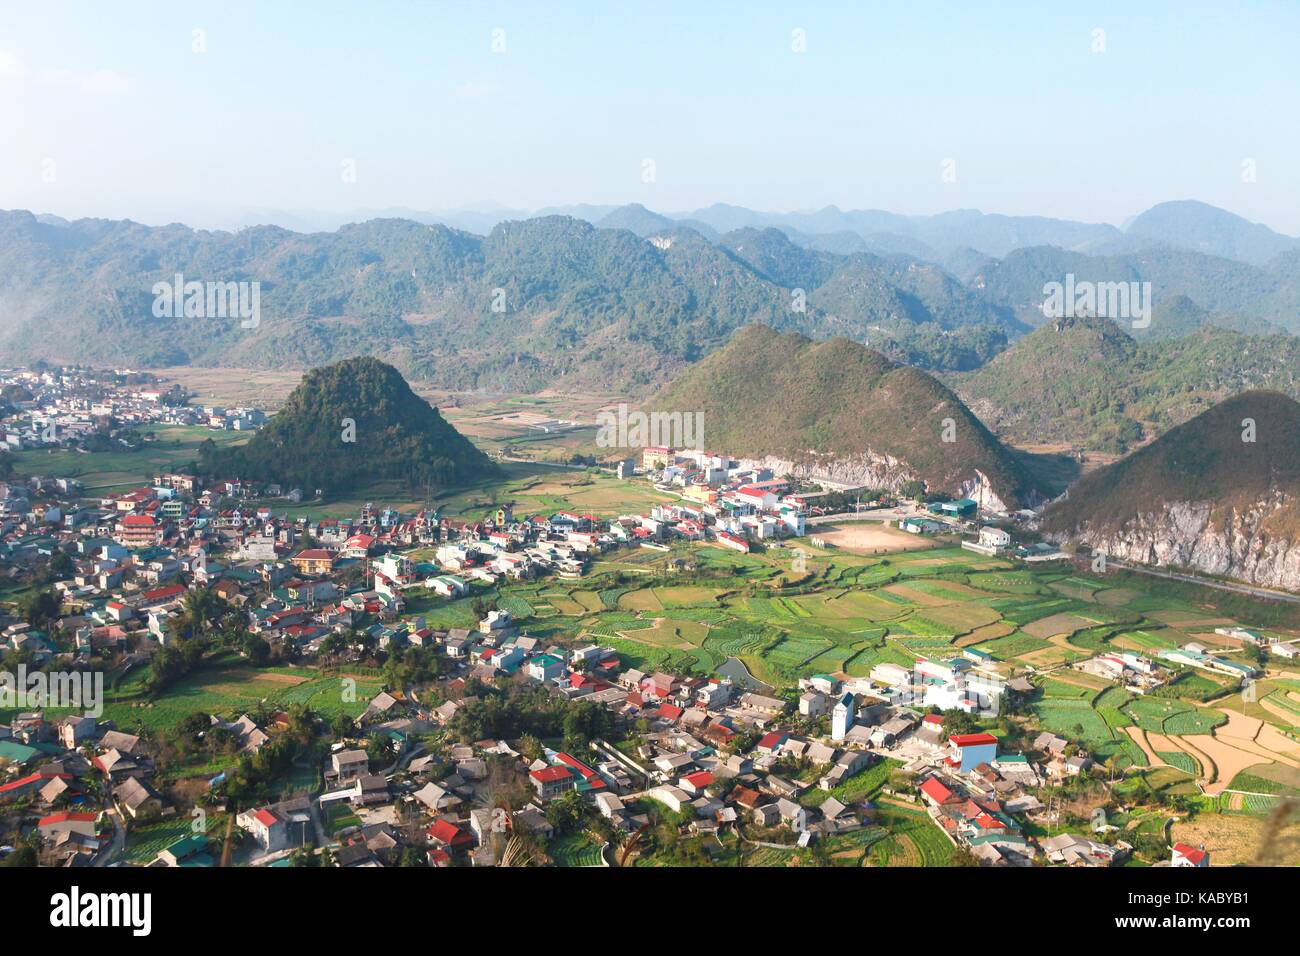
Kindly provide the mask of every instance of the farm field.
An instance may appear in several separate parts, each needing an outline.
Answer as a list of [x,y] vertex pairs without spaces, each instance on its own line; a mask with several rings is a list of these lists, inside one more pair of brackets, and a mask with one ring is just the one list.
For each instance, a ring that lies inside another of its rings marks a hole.
[[618,514],[648,510],[652,505],[678,499],[657,491],[643,482],[620,481],[608,473],[569,468],[543,462],[499,462],[503,475],[499,478],[470,487],[444,489],[425,499],[413,500],[406,488],[396,483],[378,484],[352,492],[346,498],[296,505],[280,502],[271,503],[275,511],[295,518],[346,517],[355,516],[367,501],[381,501],[403,511],[437,508],[444,516],[460,518],[482,518],[504,504],[512,503],[519,514],[548,513],[564,510],[580,513]]
[[1300,813],[1296,812],[1294,808],[1275,827],[1268,814],[1256,812],[1200,812],[1190,819],[1174,822],[1171,833],[1173,840],[1196,846],[1204,845],[1212,854],[1212,861],[1214,866],[1251,865],[1281,865],[1295,860],[1300,850]]
[[[329,719],[343,712],[354,718],[364,711],[369,699],[382,688],[379,678],[357,675],[351,678],[355,683],[355,700],[345,700],[345,675],[325,676],[317,669],[301,667],[275,667],[257,668],[232,654],[224,654],[205,662],[204,666],[179,680],[156,700],[148,702],[140,685],[146,672],[143,668],[133,671],[113,689],[108,691],[102,720],[113,720],[122,731],[169,731],[193,712],[211,713],[232,720],[262,704],[279,708],[301,702]],[[47,711],[52,717],[72,712],[50,707]]]
[[547,851],[556,867],[598,867],[603,866],[600,847],[585,832],[561,837],[550,842],[547,847]]
[[78,480],[83,484],[87,495],[93,497],[147,484],[157,472],[181,468],[198,459],[198,446],[209,438],[219,445],[240,443],[248,440],[249,434],[245,432],[221,431],[194,426],[160,424],[139,428],[141,434],[152,434],[156,437],[137,450],[110,451],[86,453],[68,449],[29,449],[13,453],[14,474],[20,477],[35,475],[54,475]]
[[863,865],[891,867],[941,867],[950,865],[954,848],[946,836],[923,810],[907,808],[891,803],[881,803],[873,813],[874,822],[888,832],[888,836],[872,844],[863,858]]
[[[133,826],[128,829],[123,860],[134,865],[144,865],[156,858],[157,854],[172,844],[193,835],[193,819],[188,815],[141,826]],[[218,812],[208,813],[206,821],[206,832],[210,840],[209,852],[216,859],[220,857],[221,840],[226,828],[226,815]]]

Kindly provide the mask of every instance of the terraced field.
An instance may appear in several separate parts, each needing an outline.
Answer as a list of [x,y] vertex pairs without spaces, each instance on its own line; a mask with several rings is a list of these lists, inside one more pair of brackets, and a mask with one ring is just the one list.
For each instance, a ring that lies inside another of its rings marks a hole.
[[864,864],[874,866],[941,867],[950,865],[954,847],[938,827],[923,810],[906,809],[894,804],[881,804],[874,813],[874,822],[890,835],[871,844],[863,860]]
[[600,847],[585,834],[573,834],[552,840],[547,847],[547,852],[556,867],[599,867],[603,865]]

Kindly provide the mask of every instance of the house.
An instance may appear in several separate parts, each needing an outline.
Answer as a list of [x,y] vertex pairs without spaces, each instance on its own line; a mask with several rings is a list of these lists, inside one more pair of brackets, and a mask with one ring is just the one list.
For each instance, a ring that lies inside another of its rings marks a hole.
[[621,799],[613,793],[598,793],[595,798],[595,804],[601,815],[621,826],[626,824],[626,809]]
[[832,739],[838,741],[844,740],[850,727],[856,722],[856,699],[854,695],[846,692],[839,697],[832,711]]
[[363,750],[343,750],[334,752],[331,756],[331,762],[335,779],[340,782],[349,781],[369,772],[369,763],[367,753]]
[[807,828],[808,820],[807,811],[803,806],[791,800],[784,798],[780,798],[776,801],[775,806],[781,822],[796,832],[803,833]]
[[1122,842],[1113,847],[1066,833],[1041,841],[1040,845],[1050,861],[1070,866],[1109,867],[1130,848]]
[[113,749],[94,758],[93,764],[111,783],[115,785],[128,778],[146,776],[152,772],[148,765],[140,763],[134,758],[117,750]]
[[696,796],[702,795],[706,789],[714,783],[714,776],[711,772],[702,770],[683,776],[679,781],[681,790]]
[[300,574],[316,576],[321,575],[328,575],[332,570],[335,558],[334,553],[324,549],[306,549],[291,557],[290,561]]
[[463,801],[449,790],[438,784],[430,782],[414,793],[413,797],[432,811],[436,813],[451,809],[459,805]]
[[1176,843],[1173,847],[1170,865],[1176,867],[1208,867],[1210,863],[1210,853],[1202,847],[1197,848],[1181,843]]
[[558,679],[565,673],[565,666],[563,661],[554,655],[542,654],[529,660],[525,667],[528,676],[534,680],[541,682]]
[[676,813],[682,812],[691,802],[691,797],[683,790],[675,786],[665,785],[653,789],[647,792],[646,796],[666,805],[669,809]]
[[426,830],[426,835],[431,843],[451,851],[465,850],[474,845],[474,838],[471,832],[466,830],[444,817],[440,817],[431,824]]
[[354,791],[349,801],[355,805],[368,806],[388,802],[390,796],[387,778],[380,774],[363,773],[355,778]]
[[505,833],[508,828],[508,819],[506,811],[500,807],[475,809],[470,812],[470,828],[480,846],[487,843],[493,834]]
[[287,821],[269,807],[243,811],[236,818],[237,825],[251,835],[254,840],[263,851],[268,853],[277,851],[287,846]]
[[822,716],[826,713],[827,696],[819,691],[808,691],[799,697],[799,712],[801,716],[815,718]]
[[60,812],[40,818],[37,823],[37,830],[43,841],[52,841],[61,833],[74,832],[93,839],[96,835],[97,812]]
[[949,738],[950,752],[948,763],[962,773],[968,773],[983,763],[993,764],[997,757],[997,738],[987,733],[973,733],[975,734],[954,735]]
[[95,718],[84,716],[71,716],[64,719],[59,725],[58,732],[60,742],[67,750],[75,750],[88,740],[93,739],[97,731],[97,722]]
[[922,782],[918,788],[924,801],[930,806],[936,808],[948,803],[955,802],[957,798],[953,791],[944,784],[936,777],[932,776]]
[[770,716],[778,716],[786,710],[786,702],[780,699],[751,692],[747,692],[741,696],[740,703],[743,708],[757,711]]
[[844,804],[834,797],[829,797],[818,807],[824,820],[831,821],[851,821],[855,819]]
[[134,777],[129,777],[113,789],[113,798],[120,810],[134,820],[148,820],[160,815],[162,811],[162,802],[160,797],[149,785]]
[[153,865],[168,867],[210,867],[214,865],[214,861],[208,851],[208,840],[205,835],[195,834],[171,844],[161,851]]
[[577,782],[572,772],[566,766],[549,766],[530,771],[530,778],[539,798],[545,801],[555,797],[574,788]]
[[977,541],[962,541],[961,546],[965,549],[988,555],[997,555],[1007,550],[1011,543],[1011,537],[1009,533],[999,528],[986,526],[980,529]]

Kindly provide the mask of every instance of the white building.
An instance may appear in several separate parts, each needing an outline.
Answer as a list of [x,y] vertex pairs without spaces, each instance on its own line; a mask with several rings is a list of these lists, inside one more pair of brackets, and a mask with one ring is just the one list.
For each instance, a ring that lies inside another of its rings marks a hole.
[[837,701],[832,711],[832,739],[837,741],[843,740],[856,720],[856,699],[852,693],[845,693]]

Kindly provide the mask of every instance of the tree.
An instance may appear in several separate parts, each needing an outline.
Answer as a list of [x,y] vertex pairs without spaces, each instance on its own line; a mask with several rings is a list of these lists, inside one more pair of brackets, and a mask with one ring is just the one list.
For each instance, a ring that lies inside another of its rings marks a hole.
[[519,745],[520,753],[527,757],[531,762],[540,759],[543,753],[543,748],[539,739],[530,734],[525,734],[520,738]]
[[249,634],[244,637],[242,649],[244,653],[255,666],[264,666],[271,656],[271,648],[268,642],[257,635]]
[[547,807],[546,816],[548,821],[558,834],[568,834],[577,831],[581,826],[588,811],[588,806],[576,790],[571,790],[550,801]]
[[19,602],[19,611],[25,621],[33,628],[44,628],[59,618],[61,609],[60,601],[53,590],[43,589],[27,593]]
[[951,710],[943,713],[942,726],[945,736],[949,736],[973,733],[979,731],[979,722],[973,715],[957,710]]
[[54,581],[66,579],[71,576],[75,568],[74,564],[69,555],[61,550],[56,550],[46,568],[44,576],[46,580]]
[[13,851],[0,860],[0,866],[24,868],[37,867],[39,860],[39,856],[35,847],[29,842],[24,842],[16,847]]

